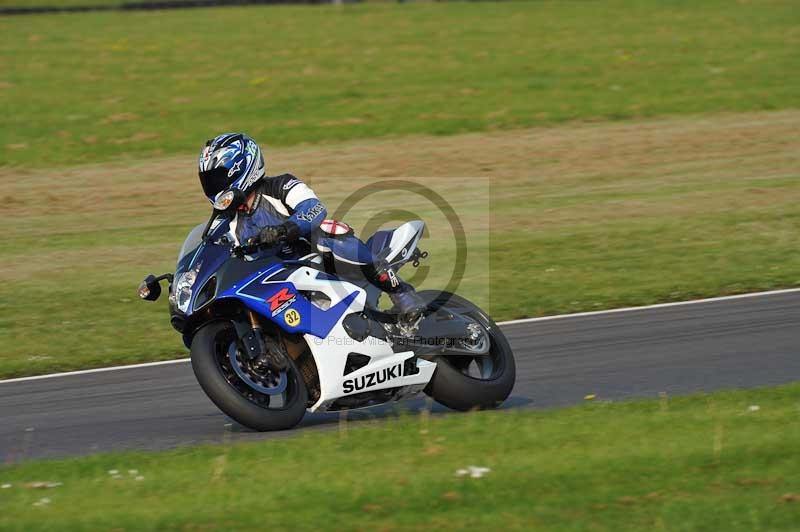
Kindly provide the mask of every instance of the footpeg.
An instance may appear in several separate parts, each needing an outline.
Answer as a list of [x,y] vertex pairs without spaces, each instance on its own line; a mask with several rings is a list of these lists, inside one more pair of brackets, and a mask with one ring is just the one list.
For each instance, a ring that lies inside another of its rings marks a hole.
[[413,267],[418,268],[420,265],[420,261],[428,257],[428,251],[422,251],[418,248],[416,248],[412,254],[411,259],[411,263]]

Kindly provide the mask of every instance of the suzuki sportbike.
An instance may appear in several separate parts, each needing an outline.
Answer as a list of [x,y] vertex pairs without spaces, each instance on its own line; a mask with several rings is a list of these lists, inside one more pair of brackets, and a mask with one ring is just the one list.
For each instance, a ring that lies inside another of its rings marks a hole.
[[[392,309],[381,310],[379,303],[382,292],[366,280],[360,271],[347,272],[321,253],[287,253],[287,246],[268,248],[236,245],[228,218],[214,213],[207,223],[194,228],[183,243],[174,274],[147,277],[138,288],[140,298],[155,301],[161,293],[160,281],[168,281],[171,324],[181,335],[191,354],[191,366],[202,389],[219,409],[242,425],[260,431],[287,429],[299,423],[305,412],[338,411],[372,406],[412,397],[422,391],[445,406],[458,410],[496,408],[509,396],[515,381],[515,364],[511,348],[502,331],[482,309],[456,294],[436,291],[419,291],[428,306],[425,314],[409,324]],[[390,230],[379,230],[366,242],[374,254],[396,269],[410,262],[416,267],[427,254],[416,247],[425,227],[422,221],[410,221]]]

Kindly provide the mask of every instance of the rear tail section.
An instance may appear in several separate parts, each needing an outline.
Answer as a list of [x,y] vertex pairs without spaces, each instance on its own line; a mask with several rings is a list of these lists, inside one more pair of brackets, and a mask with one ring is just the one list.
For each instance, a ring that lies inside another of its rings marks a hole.
[[383,261],[389,266],[397,268],[412,259],[418,243],[423,234],[425,226],[423,221],[415,220],[404,223],[396,229],[378,231],[367,241],[367,245],[375,256]]

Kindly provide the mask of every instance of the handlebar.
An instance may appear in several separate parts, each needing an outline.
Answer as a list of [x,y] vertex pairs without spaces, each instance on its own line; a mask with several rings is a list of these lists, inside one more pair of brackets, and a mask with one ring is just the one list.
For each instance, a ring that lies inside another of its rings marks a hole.
[[283,238],[273,244],[257,243],[247,244],[231,247],[231,255],[241,258],[246,255],[249,255],[254,253],[261,249],[285,246],[286,240]]

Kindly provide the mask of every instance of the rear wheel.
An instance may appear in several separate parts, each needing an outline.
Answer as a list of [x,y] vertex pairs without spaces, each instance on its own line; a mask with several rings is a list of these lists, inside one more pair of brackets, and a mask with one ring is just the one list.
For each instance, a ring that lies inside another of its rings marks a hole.
[[217,407],[240,424],[257,431],[268,431],[288,429],[298,424],[304,415],[308,398],[307,389],[293,361],[289,357],[289,367],[282,372],[254,371],[239,347],[235,329],[230,322],[218,321],[207,324],[196,333],[191,344],[191,360],[194,373],[203,390]]
[[418,292],[431,308],[443,308],[466,317],[479,325],[490,344],[488,353],[472,355],[468,354],[437,355],[430,358],[437,364],[435,372],[425,391],[431,397],[444,405],[457,410],[486,409],[498,407],[511,394],[515,381],[515,363],[512,350],[505,336],[494,321],[478,307],[464,298],[454,294],[432,290]]

